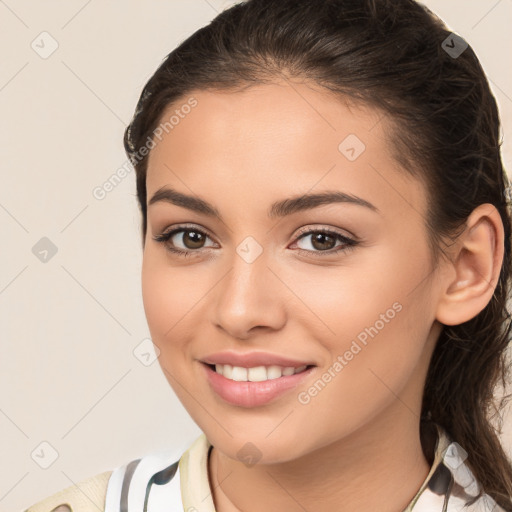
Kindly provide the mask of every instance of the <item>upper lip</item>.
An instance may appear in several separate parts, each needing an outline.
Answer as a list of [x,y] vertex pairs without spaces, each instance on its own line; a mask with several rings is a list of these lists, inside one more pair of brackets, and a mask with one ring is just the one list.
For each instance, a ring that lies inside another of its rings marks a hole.
[[253,352],[241,353],[229,351],[224,351],[210,355],[200,360],[204,363],[211,364],[228,364],[234,366],[244,367],[267,366],[271,366],[292,367],[297,368],[303,366],[314,365],[313,363],[305,361],[298,361],[280,355],[263,352]]

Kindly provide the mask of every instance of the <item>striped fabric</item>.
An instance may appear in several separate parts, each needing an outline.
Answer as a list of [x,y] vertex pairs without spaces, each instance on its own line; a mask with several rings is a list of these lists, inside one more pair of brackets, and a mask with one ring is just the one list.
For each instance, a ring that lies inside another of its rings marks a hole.
[[[178,452],[168,452],[164,455],[151,455],[131,462],[115,470],[112,474],[108,485],[105,512],[215,512],[208,479],[208,457],[211,445],[203,433],[181,457]],[[480,494],[480,488],[473,474],[465,462],[466,452],[456,443],[451,442],[444,430],[437,425],[437,439],[432,467],[417,494],[403,512],[505,512],[494,500],[484,493]]]
[[[208,461],[211,445],[203,432],[185,452],[182,447],[148,455],[131,461],[110,472],[103,473],[58,493],[28,508],[25,512],[109,512],[215,512],[208,476]],[[480,486],[465,461],[467,453],[456,443],[451,441],[443,429],[435,425],[430,436],[430,452],[435,456],[430,471],[418,492],[403,512],[505,512],[494,500],[480,490]]]
[[211,445],[203,433],[194,442],[185,453],[178,449],[170,450],[156,454],[147,455],[140,459],[136,459],[114,470],[109,479],[105,501],[105,512],[216,512],[210,490],[208,479],[208,456]]

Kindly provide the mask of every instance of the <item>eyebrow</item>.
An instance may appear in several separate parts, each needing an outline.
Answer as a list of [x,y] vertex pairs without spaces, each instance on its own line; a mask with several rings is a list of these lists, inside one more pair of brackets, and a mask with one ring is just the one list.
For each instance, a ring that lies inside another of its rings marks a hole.
[[[371,203],[357,196],[338,191],[324,191],[324,192],[299,195],[275,202],[271,206],[268,211],[268,217],[272,219],[288,216],[300,211],[309,210],[324,205],[335,203],[344,203],[353,204],[365,207],[377,213],[381,211]],[[165,186],[157,190],[148,202],[148,206],[158,202],[165,202],[179,206],[210,217],[215,217],[222,221],[220,213],[215,207],[200,197],[187,195],[169,187]]]

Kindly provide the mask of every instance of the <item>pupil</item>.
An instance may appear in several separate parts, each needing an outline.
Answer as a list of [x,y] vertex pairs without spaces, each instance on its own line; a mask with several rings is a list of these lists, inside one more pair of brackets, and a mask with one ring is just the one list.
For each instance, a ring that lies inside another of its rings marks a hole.
[[187,236],[184,238],[188,238],[192,240],[192,245],[186,244],[188,248],[196,248],[201,247],[201,242],[202,242],[201,238],[201,234],[194,231],[187,231]]
[[[331,241],[331,244],[334,240],[334,238],[329,235],[321,233],[319,233],[315,236],[313,236],[313,245],[315,248],[324,249],[329,249],[333,247],[325,247],[325,241],[322,245],[322,239],[327,239]],[[320,241],[320,245],[318,248],[315,244]],[[327,245],[333,245],[328,243],[327,243]]]

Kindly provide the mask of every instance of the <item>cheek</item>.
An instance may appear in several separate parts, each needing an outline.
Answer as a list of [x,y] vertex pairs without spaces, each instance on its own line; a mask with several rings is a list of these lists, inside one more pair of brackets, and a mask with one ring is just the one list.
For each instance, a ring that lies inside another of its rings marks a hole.
[[148,325],[154,343],[163,351],[167,350],[170,340],[183,339],[179,332],[185,322],[179,320],[186,319],[187,310],[190,310],[190,296],[194,289],[193,280],[188,277],[186,272],[176,270],[162,261],[160,257],[145,253],[143,259],[141,279],[143,304]]
[[168,261],[165,254],[149,251],[144,253],[141,276],[142,294],[145,313],[152,340],[160,351],[159,362],[168,368],[177,371],[194,356],[192,340],[197,336],[198,331],[201,327],[198,322],[198,318],[205,315],[203,309],[208,290],[212,285],[209,275],[200,272],[198,267],[193,265],[187,266],[172,266]]
[[[338,335],[336,342],[328,345],[329,359],[316,378],[296,392],[296,418],[303,418],[301,425],[304,435],[315,439],[319,430],[323,432],[323,442],[332,441],[351,434],[368,424],[382,412],[394,404],[408,413],[407,408],[415,410],[415,398],[421,382],[416,380],[420,373],[417,368],[421,367],[424,345],[424,334],[418,326],[415,331],[408,330],[406,315],[418,314],[405,305],[383,311],[387,322],[379,318],[376,323],[369,311],[365,310],[368,321],[362,321],[362,325],[354,325],[351,315],[344,315],[345,321],[340,320],[339,326],[347,326],[347,334]],[[349,330],[356,335],[351,336]]]
[[172,304],[177,302],[177,287],[170,288],[169,277],[152,262],[150,257],[144,256],[142,271],[142,295],[145,312],[149,328],[153,336],[153,340],[160,339],[163,332],[172,326],[172,317],[175,310]]
[[[427,280],[422,282],[426,275],[426,263],[420,254],[422,247],[402,252],[402,257],[390,249],[383,249],[373,254],[372,261],[361,262],[348,269],[341,269],[334,279],[316,279],[316,288],[310,288],[313,282],[302,283],[301,288],[297,293],[317,315],[321,322],[309,316],[309,325],[318,324],[317,339],[326,351],[325,366],[315,389],[302,389],[304,402],[308,401],[315,417],[325,417],[325,409],[335,413],[336,417],[362,421],[387,404],[408,385],[423,357],[429,330],[433,321],[433,309]],[[308,329],[308,320],[304,320],[304,329]],[[311,293],[313,289],[319,293]]]
[[[189,393],[194,392],[193,385],[187,378],[188,364],[191,357],[189,342],[193,334],[190,324],[190,320],[193,315],[192,304],[195,298],[190,296],[190,288],[193,284],[187,276],[186,272],[178,271],[151,255],[145,254],[142,267],[142,294],[145,313],[152,341],[159,351],[158,361],[164,376],[182,403],[188,404],[190,398]],[[187,391],[185,393],[180,383],[187,382]]]
[[406,268],[391,245],[382,245],[368,250],[361,250],[346,258],[345,262],[335,267],[310,266],[306,272],[298,272],[297,269],[283,267],[278,270],[284,282],[293,284],[294,297],[288,310],[290,321],[300,321],[305,332],[314,328],[319,340],[332,351],[343,352],[348,349],[352,340],[359,336],[363,342],[369,335],[366,330],[377,323],[379,332],[385,324],[385,330],[389,330],[387,321],[396,323],[397,311],[411,298],[406,296],[411,290],[414,279],[419,279],[420,269],[413,267]]

